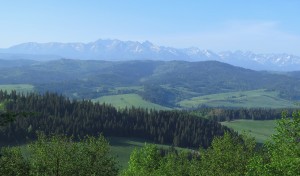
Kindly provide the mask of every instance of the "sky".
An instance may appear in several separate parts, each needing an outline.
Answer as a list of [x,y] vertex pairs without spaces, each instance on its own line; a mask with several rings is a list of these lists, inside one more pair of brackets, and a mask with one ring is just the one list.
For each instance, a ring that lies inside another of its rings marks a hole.
[[0,0],[0,48],[5,48],[25,42],[81,42],[86,43],[95,41],[99,39],[114,39],[136,41],[142,42],[147,40],[157,45],[180,48],[197,47],[214,51],[240,50],[245,51],[252,51],[258,53],[286,53],[300,55],[300,0],[294,0]]

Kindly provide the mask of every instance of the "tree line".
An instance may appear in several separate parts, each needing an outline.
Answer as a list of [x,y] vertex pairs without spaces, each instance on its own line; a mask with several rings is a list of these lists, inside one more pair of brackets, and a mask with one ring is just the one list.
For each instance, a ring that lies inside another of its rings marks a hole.
[[144,109],[132,107],[118,110],[110,105],[104,104],[94,103],[89,100],[85,100],[79,101],[75,100],[71,100],[61,95],[50,93],[48,92],[44,94],[29,93],[25,95],[21,95],[13,91],[9,94],[4,91],[0,91],[0,102],[5,102],[6,110],[12,112],[24,112],[29,111],[34,113],[26,118],[18,118],[13,122],[1,129],[0,140],[8,142],[21,142],[36,138],[36,131],[41,131],[48,135],[54,133],[63,134],[77,138],[81,138],[87,135],[95,136],[102,132],[106,136],[129,137],[137,137],[152,141],[156,143],[166,144],[183,147],[196,148],[201,147],[206,148],[210,145],[214,136],[222,136],[227,131],[236,135],[233,131],[212,120],[200,118],[184,112],[178,111],[160,111]]
[[262,147],[258,148],[254,139],[246,135],[241,138],[226,132],[224,136],[215,137],[212,142],[211,146],[205,150],[201,148],[196,152],[192,153],[183,151],[170,150],[163,152],[155,145],[149,144],[140,149],[135,149],[131,154],[129,162],[129,167],[120,172],[114,158],[110,156],[109,146],[103,136],[96,137],[86,137],[78,142],[74,142],[65,136],[56,135],[48,137],[44,135],[39,135],[38,140],[26,146],[29,153],[27,157],[22,154],[21,147],[5,147],[0,150],[0,175],[7,175],[21,176],[32,175],[53,175],[57,176],[62,175],[106,175],[139,176],[143,175],[152,176],[200,176],[202,175],[225,176],[231,175],[236,176],[244,175],[249,176],[263,176],[267,175],[282,176],[293,176],[300,175],[300,150],[299,146],[300,136],[300,111],[293,113],[292,117],[287,116],[287,112],[283,114],[283,118],[277,122],[276,134],[272,136],[271,140],[264,144]]
[[129,167],[122,172],[122,175],[127,176],[137,176],[141,175],[154,176],[200,176],[204,175],[221,176],[239,176],[243,175],[250,176],[293,176],[300,175],[300,111],[293,113],[292,117],[284,113],[281,120],[277,122],[276,134],[272,136],[271,140],[266,143],[261,147],[258,147],[254,139],[244,134],[242,139],[234,136],[228,133],[221,137],[215,137],[211,146],[206,150],[201,149],[191,157],[189,153],[183,152],[170,152],[166,155],[162,156],[158,147],[154,145],[146,145],[141,149],[133,151],[130,157]]
[[194,110],[188,111],[190,114],[198,116],[204,118],[214,120],[219,122],[228,121],[239,119],[261,120],[273,120],[280,119],[282,115],[282,112],[286,112],[289,116],[291,116],[293,112],[299,110],[295,108],[279,108],[275,109],[269,108],[219,108],[201,107],[201,108]]
[[[224,132],[224,136],[214,136],[210,146],[204,150],[202,145],[199,150],[193,153],[173,150],[163,151],[155,145],[146,145],[141,149],[134,150],[131,155],[128,168],[120,172],[114,158],[110,154],[109,146],[102,135],[95,137],[82,136],[74,142],[72,138],[67,137],[67,131],[55,131],[64,133],[60,135],[44,135],[44,133],[48,134],[55,132],[50,130],[46,130],[38,136],[37,140],[26,145],[28,153],[24,153],[24,148],[20,147],[3,147],[0,151],[0,175],[119,175],[129,176],[150,175],[173,176],[224,175],[262,175],[289,176],[300,175],[300,147],[300,111],[291,114],[290,116],[287,112],[282,113],[282,119],[277,122],[276,132],[271,139],[262,146],[258,146],[253,138],[246,135],[238,136],[230,131]],[[6,112],[2,114],[1,118],[5,118],[12,114],[14,122],[6,121],[2,124],[1,130],[6,136],[10,130],[11,137],[18,137],[22,132],[28,137],[38,127],[27,122],[37,121],[40,131],[47,126],[41,123],[56,121],[61,118],[58,114],[63,108],[59,110],[60,105],[64,105],[67,110],[72,112],[73,106],[78,106],[83,110],[92,110],[97,106],[104,106],[99,117],[109,115],[107,112],[117,112],[127,116],[123,118],[132,121],[125,121],[129,124],[136,121],[129,118],[132,115],[139,115],[155,113],[170,113],[167,115],[174,115],[173,119],[183,120],[176,116],[181,113],[187,115],[181,118],[193,119],[194,117],[187,113],[175,111],[155,111],[151,110],[135,111],[139,108],[130,108],[118,111],[109,105],[94,104],[88,101],[72,101],[60,95],[48,93],[42,95],[36,94],[19,95],[14,92],[10,94],[0,91],[0,102],[5,102],[6,108]],[[29,107],[35,107],[37,102],[41,104],[35,109],[31,109],[35,113],[27,113],[27,117],[22,117],[18,118],[15,114],[22,115],[17,111],[12,111],[18,109],[22,112]],[[69,121],[60,121],[49,124],[52,125],[67,127],[64,123],[73,121],[85,122],[87,121],[79,121],[78,116],[74,114]],[[49,121],[39,121],[43,114],[48,114]],[[19,125],[27,123],[25,131],[11,130],[12,129],[21,129]],[[87,117],[91,117],[86,111]],[[56,129],[53,126],[48,129]],[[107,116],[110,120],[112,116]],[[196,116],[195,119],[201,119]],[[141,120],[140,123],[145,122]]]

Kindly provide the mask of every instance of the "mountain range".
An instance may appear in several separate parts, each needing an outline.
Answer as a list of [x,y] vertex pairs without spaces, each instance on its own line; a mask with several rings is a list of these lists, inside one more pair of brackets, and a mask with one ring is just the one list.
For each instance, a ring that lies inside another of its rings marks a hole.
[[215,52],[208,50],[203,50],[195,47],[180,49],[174,48],[172,47],[158,46],[148,41],[142,42],[114,40],[96,40],[98,41],[87,43],[60,43],[56,42],[46,43],[37,43],[33,42],[20,44],[7,48],[0,49],[0,59],[21,59],[44,60],[55,60],[61,58],[88,60],[126,61],[129,60],[154,60],[169,61],[173,60],[192,61],[192,62],[214,60],[219,61],[233,65],[256,70],[287,71],[293,71],[300,70],[300,57],[298,56],[287,54],[256,54],[252,52],[237,51],[233,52],[229,51],[223,52]]

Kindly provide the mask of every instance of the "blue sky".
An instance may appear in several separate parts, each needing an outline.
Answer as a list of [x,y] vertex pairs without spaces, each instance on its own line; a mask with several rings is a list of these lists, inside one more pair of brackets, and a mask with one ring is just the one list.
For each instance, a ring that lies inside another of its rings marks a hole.
[[288,53],[300,55],[300,0],[294,0],[182,0],[0,0],[0,47],[5,48],[22,42],[90,42],[99,39],[113,39],[141,41],[149,40],[155,44],[180,48],[184,48],[193,46],[214,51],[235,50],[253,51],[259,53]]

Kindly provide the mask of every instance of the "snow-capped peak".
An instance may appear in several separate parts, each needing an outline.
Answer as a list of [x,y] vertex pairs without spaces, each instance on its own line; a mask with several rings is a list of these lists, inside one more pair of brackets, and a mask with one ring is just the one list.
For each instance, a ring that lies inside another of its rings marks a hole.
[[44,55],[55,55],[67,58],[84,59],[120,60],[152,59],[159,60],[180,60],[193,61],[216,60],[238,66],[259,70],[300,70],[300,57],[294,55],[284,54],[258,54],[248,51],[239,51],[239,50],[232,52],[230,51],[217,53],[209,50],[205,50],[195,47],[180,49],[170,47],[158,46],[148,41],[141,42],[133,41],[127,41],[104,39],[106,40],[100,39],[96,41],[88,43],[60,43],[56,42],[48,43],[37,43],[31,42],[18,45],[5,49],[1,49],[0,52],[5,53],[23,54]]

